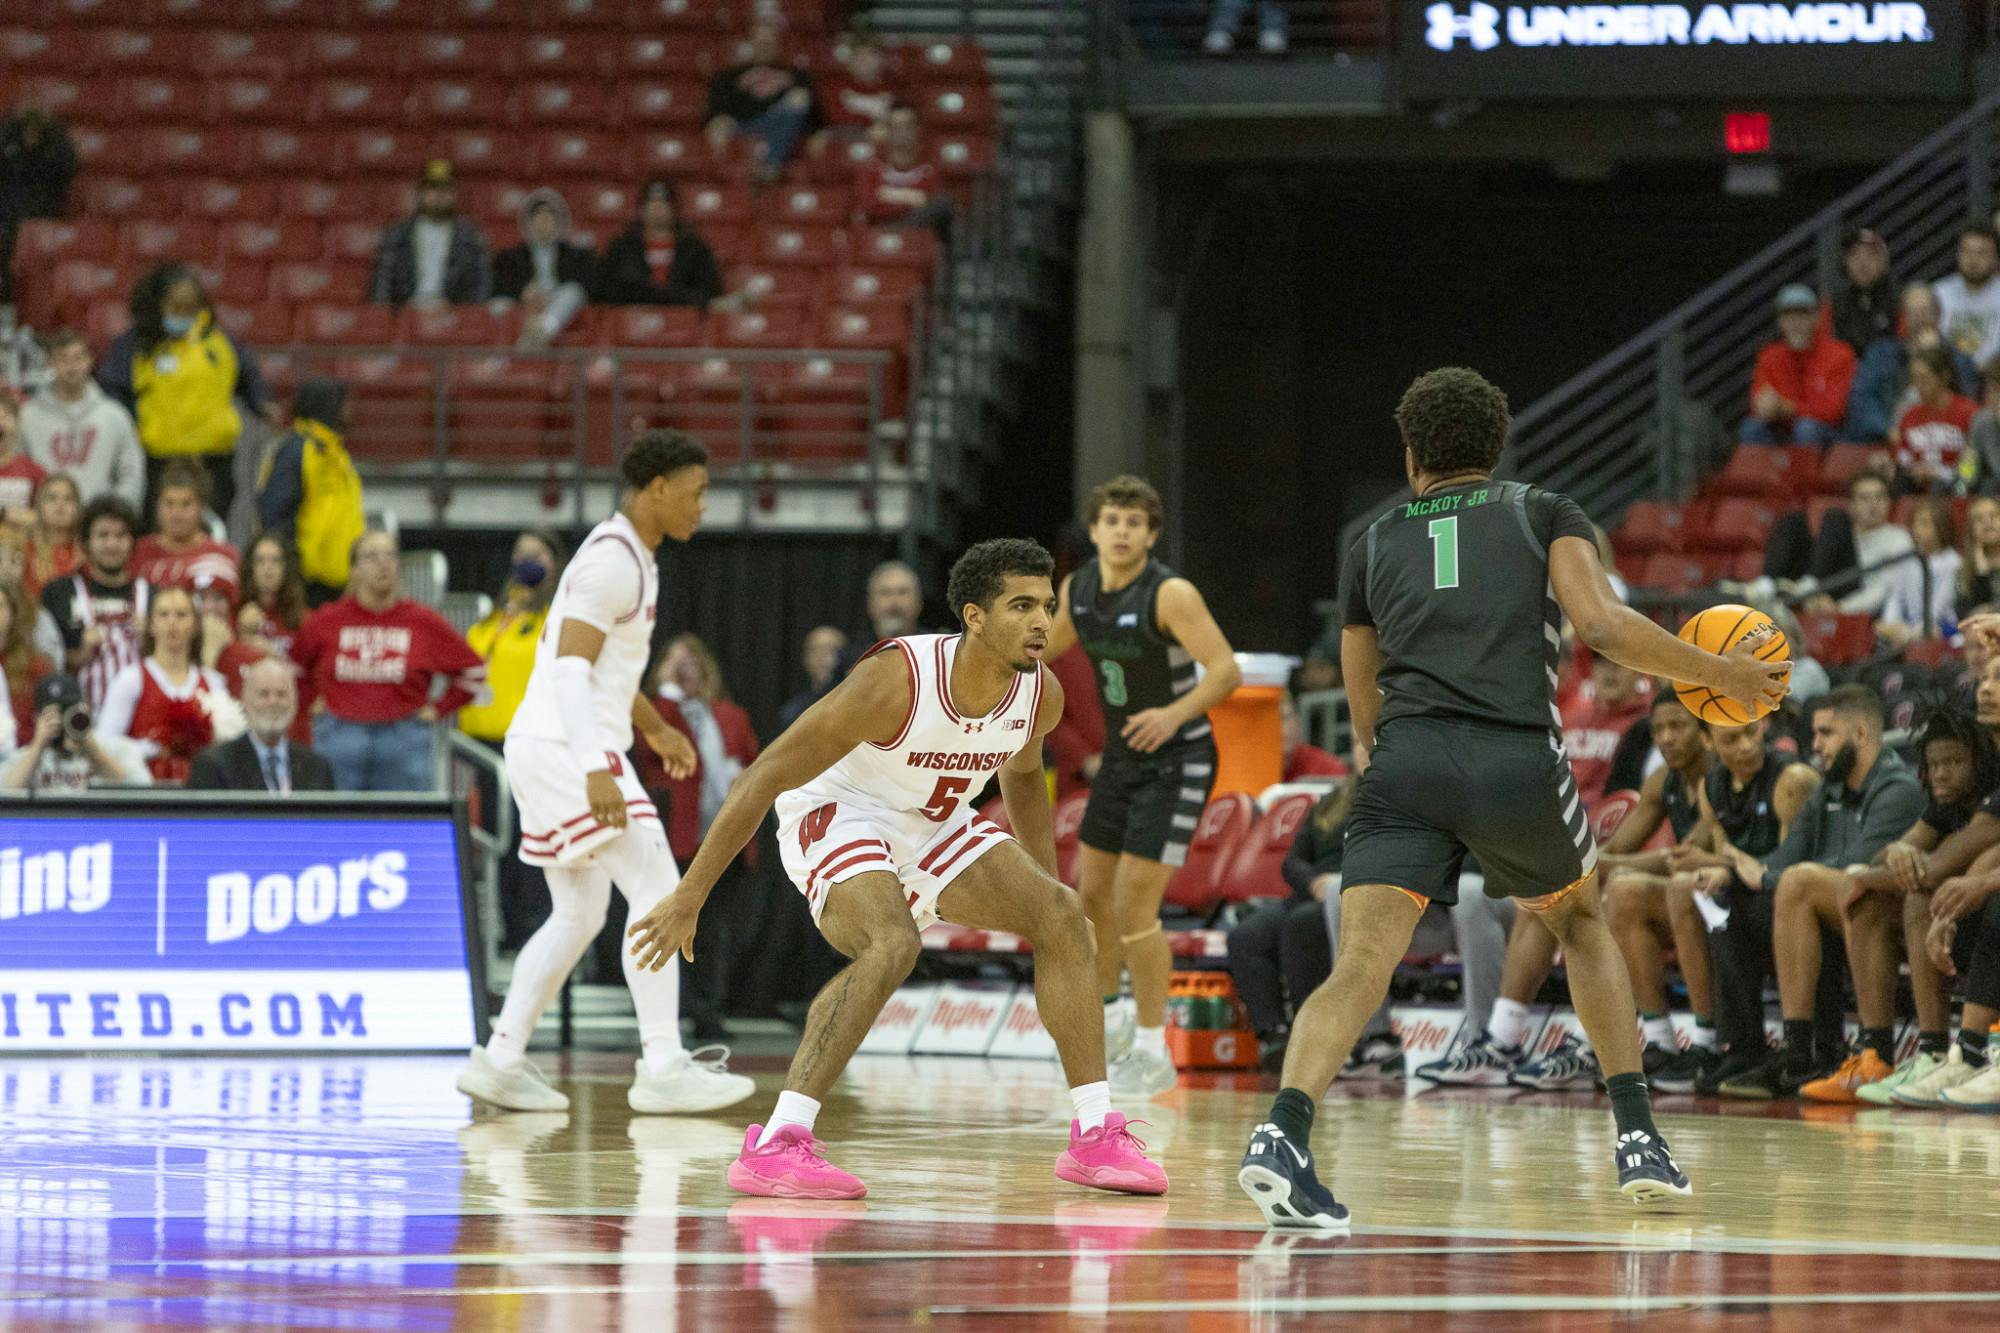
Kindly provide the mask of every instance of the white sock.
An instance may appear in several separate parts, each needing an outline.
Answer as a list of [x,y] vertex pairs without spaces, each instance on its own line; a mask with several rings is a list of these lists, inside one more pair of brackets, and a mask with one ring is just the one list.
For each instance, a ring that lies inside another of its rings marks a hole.
[[1514,1049],[1521,1046],[1527,1029],[1529,1011],[1526,1005],[1503,997],[1495,1000],[1487,1028],[1488,1035],[1496,1045],[1506,1049]]
[[1717,1031],[1712,1023],[1705,1024],[1698,1020],[1692,1029],[1691,1044],[1694,1049],[1714,1051],[1717,1046]]
[[1678,1048],[1671,1018],[1667,1016],[1643,1017],[1642,1022],[1646,1042],[1670,1051]]
[[1110,1110],[1110,1097],[1108,1081],[1099,1081],[1070,1088],[1075,1118],[1084,1133],[1101,1128]]
[[798,1126],[811,1133],[821,1106],[818,1101],[799,1093],[787,1090],[781,1091],[773,1113],[761,1132],[757,1146],[761,1148],[767,1144],[779,1130],[787,1126]]
[[1134,1028],[1133,1050],[1153,1053],[1165,1058],[1167,1054],[1164,1026],[1158,1027],[1148,1027],[1141,1025]]

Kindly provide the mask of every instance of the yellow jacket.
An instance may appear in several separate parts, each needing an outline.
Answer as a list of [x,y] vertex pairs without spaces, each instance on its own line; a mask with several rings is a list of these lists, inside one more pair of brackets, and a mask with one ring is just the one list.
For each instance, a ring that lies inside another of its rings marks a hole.
[[340,435],[321,423],[301,420],[294,423],[294,429],[304,440],[300,463],[303,498],[298,514],[296,537],[304,578],[336,588],[348,583],[350,549],[365,529],[361,482]]
[[546,607],[509,613],[503,606],[467,630],[467,642],[487,664],[487,696],[459,710],[459,728],[472,737],[495,744],[501,743],[513,716],[522,701],[535,660],[537,642],[546,619]]
[[231,453],[236,447],[243,423],[235,401],[241,367],[236,346],[205,311],[184,336],[168,338],[148,356],[132,355],[130,363],[132,397],[139,438],[148,455],[156,457],[200,456]]

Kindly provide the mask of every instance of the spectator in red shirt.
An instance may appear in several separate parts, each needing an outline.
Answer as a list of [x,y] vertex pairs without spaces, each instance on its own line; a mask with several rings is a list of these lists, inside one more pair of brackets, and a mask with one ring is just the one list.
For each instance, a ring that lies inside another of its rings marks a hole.
[[949,227],[952,209],[950,200],[941,194],[938,168],[923,156],[921,129],[916,110],[908,105],[897,105],[889,114],[886,146],[880,156],[861,163],[856,170],[856,208],[860,221],[876,226],[899,227],[931,226],[943,234]]
[[654,179],[642,191],[639,217],[609,244],[597,268],[596,298],[600,303],[627,305],[688,305],[705,309],[724,293],[720,267],[711,248],[694,229],[681,223],[673,183]]
[[828,80],[821,98],[822,112],[826,127],[814,140],[814,151],[822,151],[828,143],[849,144],[865,140],[880,142],[886,135],[888,116],[897,102],[897,91],[881,41],[868,32],[855,35],[847,48],[840,71]]
[[1858,363],[1853,349],[1837,339],[1819,334],[1818,301],[1810,287],[1794,282],[1781,289],[1776,302],[1780,338],[1764,346],[1757,358],[1751,389],[1751,413],[1740,426],[1739,439],[1747,443],[1768,444],[1789,441],[1802,444],[1826,444],[1836,437]]
[[0,391],[0,520],[16,525],[24,531],[31,529],[35,522],[33,503],[40,486],[47,476],[47,472],[21,449],[20,406],[10,394]]
[[1288,783],[1307,778],[1348,776],[1350,772],[1349,766],[1337,756],[1305,741],[1301,716],[1290,692],[1281,695],[1280,705],[1283,734],[1283,781]]
[[765,17],[752,24],[748,37],[749,61],[722,69],[712,78],[708,93],[705,131],[713,151],[721,155],[735,137],[756,139],[757,176],[765,182],[775,178],[799,144],[818,125],[819,109],[812,80],[784,57],[780,27],[776,21]]
[[348,594],[310,614],[292,643],[292,656],[315,696],[314,747],[330,762],[341,791],[428,791],[434,787],[434,751],[439,720],[474,698],[483,685],[484,664],[459,633],[434,610],[398,595],[399,547],[393,534],[369,531],[355,542],[351,558],[352,572]]
[[1592,662],[1589,690],[1563,713],[1563,740],[1584,808],[1591,812],[1605,793],[1619,747],[1628,730],[1649,713],[1651,694],[1648,678],[1599,654]]
[[237,596],[239,553],[233,545],[210,536],[205,528],[205,513],[210,495],[210,474],[199,462],[177,458],[162,468],[155,506],[156,533],[138,539],[132,554],[132,570],[157,588],[180,587],[192,589],[200,579],[208,579],[227,588],[232,604]]
[[1908,376],[1916,400],[1904,410],[1889,434],[1901,480],[1916,491],[1950,491],[1957,486],[1978,404],[1956,391],[1951,355],[1941,344],[1914,350],[1909,354]]

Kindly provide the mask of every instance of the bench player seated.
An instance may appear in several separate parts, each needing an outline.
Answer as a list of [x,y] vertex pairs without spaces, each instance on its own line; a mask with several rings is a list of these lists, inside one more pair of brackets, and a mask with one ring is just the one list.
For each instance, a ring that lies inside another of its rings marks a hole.
[[[1801,1092],[1810,1099],[1893,1104],[1895,1090],[1927,1078],[1948,1063],[1950,984],[1930,960],[1927,944],[1935,888],[1943,881],[1964,874],[1983,852],[2000,841],[2000,751],[1989,732],[1960,708],[1945,706],[1933,714],[1918,737],[1919,774],[1929,801],[1920,819],[1878,857],[1875,865],[1855,875],[1856,888],[1845,905],[1845,938],[1865,1027],[1871,1016],[1892,1023],[1897,962],[1907,955],[1919,1032],[1917,1052],[1891,1070],[1864,1050],[1848,1080],[1825,1086],[1810,1083]],[[1986,1036],[1983,1026],[1973,1034],[1974,1054],[1983,1058]]]
[[[784,864],[826,940],[851,960],[816,996],[778,1104],[766,1124],[750,1126],[727,1180],[742,1193],[777,1197],[858,1198],[867,1192],[860,1179],[826,1161],[813,1134],[820,1105],[888,999],[907,978],[921,950],[920,929],[937,920],[1020,935],[1032,945],[1037,1009],[1058,1049],[1075,1113],[1055,1174],[1070,1182],[1117,1192],[1163,1194],[1169,1182],[1110,1104],[1091,933],[1078,896],[1057,880],[1051,813],[1041,760],[1043,739],[1062,715],[1063,691],[1043,660],[1056,608],[1052,557],[1034,541],[1003,539],[977,544],[955,563],[947,590],[964,632],[910,636],[880,643],[739,777],[677,889],[631,927],[633,954],[642,968],[660,968],[681,951],[692,957],[695,925],[704,899],[775,803]],[[1013,836],[979,815],[969,802],[996,772]]]
[[[1848,1069],[1850,1055],[1834,1029],[1816,1034],[1814,1020],[1833,971],[1824,966],[1823,931],[1839,939],[1847,901],[1856,887],[1854,875],[1915,823],[1924,809],[1923,791],[1909,765],[1883,743],[1884,714],[1879,695],[1857,683],[1831,691],[1813,716],[1812,750],[1825,780],[1773,855],[1762,862],[1739,852],[1736,875],[1755,891],[1735,898],[1727,928],[1738,933],[1734,948],[1761,958],[1765,929],[1776,965],[1783,1018],[1783,1048],[1753,1071],[1719,1085],[1724,1096],[1758,1099],[1788,1098],[1828,1074],[1851,1080],[1867,1061]],[[1886,1062],[1892,1054],[1893,1020],[1871,1008],[1863,1012],[1862,1047]]]
[[1892,1096],[1896,1104],[2000,1113],[2000,1062],[1993,1061],[1991,1042],[1981,1045],[1980,1034],[1991,1032],[2000,1021],[2000,847],[1984,852],[1969,874],[1946,881],[1932,898],[1925,941],[1930,963],[1947,978],[1964,977],[1965,995],[1958,1040],[1943,1065],[1926,1078],[1903,1085]]

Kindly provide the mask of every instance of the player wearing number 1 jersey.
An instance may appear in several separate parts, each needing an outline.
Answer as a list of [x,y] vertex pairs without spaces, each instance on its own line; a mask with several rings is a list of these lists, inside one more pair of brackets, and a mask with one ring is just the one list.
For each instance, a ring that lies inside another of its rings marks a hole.
[[[1021,935],[1032,945],[1037,1009],[1056,1044],[1072,1094],[1071,1136],[1054,1169],[1061,1179],[1114,1192],[1163,1193],[1168,1181],[1110,1106],[1086,921],[1077,898],[1054,878],[1055,852],[1040,750],[1061,712],[1062,689],[1043,662],[1055,603],[1051,556],[1034,542],[1002,539],[973,546],[953,567],[947,590],[964,632],[893,639],[875,646],[836,688],[805,712],[735,783],[679,888],[630,929],[640,966],[656,969],[683,949],[691,959],[694,928],[705,895],[775,803],[784,863],[827,941],[852,961],[815,998],[785,1085],[769,1123],[751,1126],[727,1180],[740,1192],[777,1197],[858,1198],[866,1192],[860,1180],[826,1161],[813,1134],[821,1100],[918,957],[921,927],[936,920]],[[976,813],[969,802],[996,773],[1014,835]]]
[[[1096,488],[1089,503],[1089,533],[1098,553],[1064,582],[1050,639],[1052,658],[1079,643],[1091,662],[1107,740],[1081,825],[1080,889],[1097,936],[1099,980],[1113,1089],[1123,1095],[1150,1097],[1174,1088],[1177,1074],[1165,1043],[1165,1009],[1173,959],[1159,917],[1166,886],[1186,857],[1215,780],[1217,754],[1206,713],[1235,689],[1240,675],[1229,645],[1194,585],[1151,556],[1162,526],[1163,507],[1156,489],[1140,478],[1122,475]],[[1121,999],[1121,973],[1129,968],[1134,996],[1129,1006]]]
[[1711,687],[1728,698],[1776,704],[1786,692],[1790,666],[1756,662],[1747,643],[1728,657],[1704,653],[1621,604],[1602,571],[1589,521],[1574,503],[1556,494],[1492,477],[1511,426],[1505,396],[1475,372],[1456,368],[1430,372],[1410,386],[1396,412],[1414,499],[1394,506],[1366,530],[1346,557],[1342,662],[1361,773],[1347,829],[1343,866],[1341,951],[1333,974],[1300,1009],[1287,1050],[1280,1094],[1242,1159],[1238,1181],[1272,1225],[1345,1230],[1348,1213],[1316,1178],[1308,1145],[1313,1114],[1371,1012],[1378,1006],[1428,902],[1454,903],[1460,865],[1469,851],[1479,858],[1488,895],[1515,897],[1563,942],[1574,1005],[1605,1073],[1619,1135],[1614,1156],[1622,1193],[1640,1203],[1692,1192],[1652,1122],[1626,966],[1598,908],[1596,850],[1561,740],[1553,698],[1564,613],[1589,648],[1636,670]]

